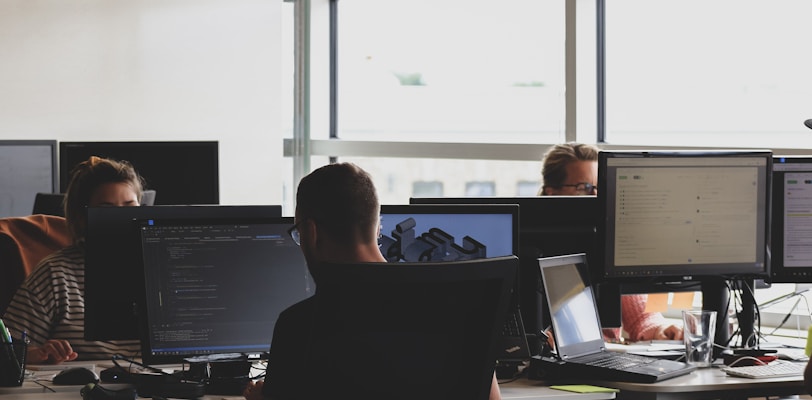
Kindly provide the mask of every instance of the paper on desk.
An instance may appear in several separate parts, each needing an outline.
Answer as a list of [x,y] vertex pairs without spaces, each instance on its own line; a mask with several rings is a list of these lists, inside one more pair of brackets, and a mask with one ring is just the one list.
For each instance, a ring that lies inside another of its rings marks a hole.
[[608,393],[619,392],[618,389],[602,387],[590,385],[555,385],[549,387],[552,389],[561,390],[579,393]]

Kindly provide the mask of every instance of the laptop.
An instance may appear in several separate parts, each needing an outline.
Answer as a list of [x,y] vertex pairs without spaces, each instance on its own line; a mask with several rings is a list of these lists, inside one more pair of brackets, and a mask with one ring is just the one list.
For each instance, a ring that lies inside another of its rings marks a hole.
[[524,325],[520,311],[516,305],[511,305],[511,308],[508,312],[501,336],[497,340],[497,362],[504,364],[509,364],[515,362],[522,362],[531,358],[531,353]]
[[558,368],[563,368],[570,376],[587,376],[600,380],[651,383],[687,374],[694,370],[695,366],[682,362],[608,351],[605,346],[594,294],[588,280],[587,259],[585,253],[561,256],[540,258],[538,260],[550,312],[558,362]]

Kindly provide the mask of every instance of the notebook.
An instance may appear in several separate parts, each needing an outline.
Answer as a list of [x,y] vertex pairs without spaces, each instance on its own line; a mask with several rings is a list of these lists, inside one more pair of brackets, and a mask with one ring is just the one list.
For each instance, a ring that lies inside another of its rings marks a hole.
[[589,282],[585,254],[574,254],[565,256],[547,257],[538,259],[551,317],[557,357],[560,361],[559,368],[567,369],[570,376],[588,376],[598,380],[620,381],[650,383],[660,381],[689,373],[697,367],[682,362],[614,352],[607,350],[604,342],[594,294]]

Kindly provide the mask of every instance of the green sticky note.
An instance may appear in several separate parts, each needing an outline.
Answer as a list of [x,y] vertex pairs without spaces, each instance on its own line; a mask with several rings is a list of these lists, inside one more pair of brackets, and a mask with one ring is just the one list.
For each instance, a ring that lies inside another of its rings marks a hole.
[[619,392],[618,389],[589,385],[554,385],[549,388],[554,389],[580,393],[608,393]]

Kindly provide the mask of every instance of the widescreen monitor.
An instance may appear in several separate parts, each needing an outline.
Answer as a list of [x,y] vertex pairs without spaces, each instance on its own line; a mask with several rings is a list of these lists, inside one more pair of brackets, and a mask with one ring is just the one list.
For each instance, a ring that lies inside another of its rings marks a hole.
[[770,281],[774,283],[812,283],[812,156],[776,156],[773,160],[773,190],[771,244],[771,264]]
[[518,206],[514,205],[381,205],[379,246],[384,257],[390,262],[426,262],[453,261],[514,255],[518,254]]
[[[596,250],[597,243],[596,228],[599,217],[598,201],[595,196],[528,196],[518,197],[414,197],[409,200],[413,204],[476,204],[480,205],[507,204],[515,204],[519,206],[519,247],[518,254],[520,259],[519,286],[522,315],[528,333],[534,333],[546,328],[550,321],[543,308],[544,298],[543,288],[538,266],[537,258],[580,253],[586,253],[590,259],[590,264],[593,268],[593,281],[598,282],[602,271],[600,259]],[[605,326],[620,326],[620,309],[617,289],[612,289],[612,300],[599,291],[602,318]]]
[[35,201],[36,194],[40,192],[55,192],[58,188],[58,178],[56,140],[0,140],[0,218],[25,216],[30,215]]
[[76,165],[92,156],[96,156],[129,161],[146,181],[146,189],[157,190],[156,205],[176,205],[219,204],[219,157],[217,141],[170,141],[166,142],[59,142],[59,163],[60,191],[65,192],[70,181],[70,173]]
[[278,205],[256,206],[233,206],[202,205],[194,206],[108,207],[89,207],[85,248],[85,339],[90,340],[139,340],[139,316],[137,306],[144,298],[143,268],[141,262],[141,246],[137,228],[137,221],[147,219],[196,219],[203,218],[240,219],[247,220],[280,217],[283,209]]
[[604,277],[608,279],[638,279],[671,281],[692,280],[704,277],[742,278],[747,277],[767,277],[769,270],[768,240],[769,236],[772,154],[768,151],[743,151],[623,152],[601,151],[599,155],[599,186],[598,199],[603,216],[598,230],[603,252]]
[[[623,152],[601,151],[598,160],[599,199],[602,215],[598,230],[603,257],[604,279],[628,282],[644,282],[648,285],[684,287],[685,283],[702,289],[703,309],[715,310],[722,316],[729,308],[730,284],[741,285],[742,304],[738,319],[743,347],[755,345],[755,304],[752,295],[753,278],[766,278],[769,274],[770,257],[769,253],[772,153],[768,151],[743,151]],[[717,318],[715,343],[723,347],[730,346],[728,318]]]
[[189,357],[221,354],[245,354],[250,359],[257,359],[270,349],[275,324],[280,313],[292,305],[311,296],[316,291],[302,252],[287,232],[293,224],[293,217],[242,219],[202,218],[180,220],[168,219],[150,219],[139,222],[139,235],[141,243],[146,300],[143,309],[141,345],[144,362],[148,364],[178,363]]

